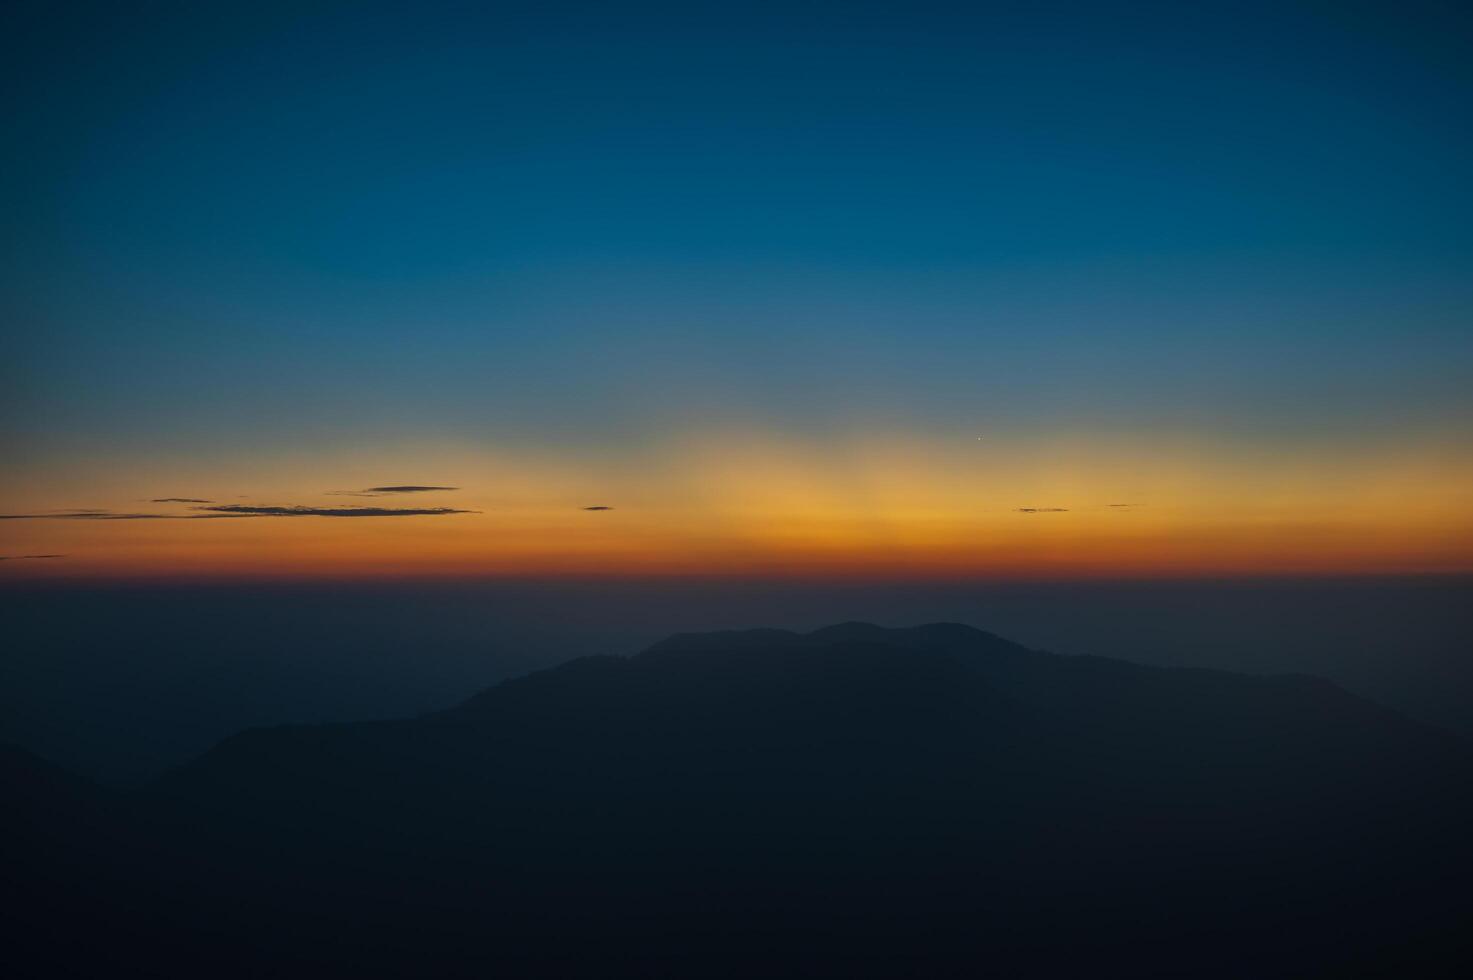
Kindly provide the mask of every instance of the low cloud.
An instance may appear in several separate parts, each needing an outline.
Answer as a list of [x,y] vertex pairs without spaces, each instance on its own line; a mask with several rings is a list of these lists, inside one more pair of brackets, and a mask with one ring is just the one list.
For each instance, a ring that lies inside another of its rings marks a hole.
[[210,499],[175,497],[169,498],[155,498],[149,501],[156,503],[181,503],[202,504],[213,503]]
[[1023,508],[1017,508],[1015,512],[1028,514],[1045,513],[1058,513],[1067,512],[1068,508],[1050,507],[1025,507]]
[[596,505],[592,506],[588,506],[581,508],[585,511],[609,511],[613,509],[613,507],[604,505]]
[[67,554],[35,554],[31,555],[0,556],[0,561],[9,561],[35,559],[51,559],[67,557]]

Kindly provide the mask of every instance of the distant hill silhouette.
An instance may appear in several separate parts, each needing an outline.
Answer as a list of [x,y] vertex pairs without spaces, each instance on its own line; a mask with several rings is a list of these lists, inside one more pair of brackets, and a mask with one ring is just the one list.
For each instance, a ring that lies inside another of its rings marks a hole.
[[[126,801],[87,801],[84,811],[115,813],[112,830],[97,830],[94,817],[48,822],[130,855],[115,862],[117,946],[155,974],[625,976],[1460,976],[1469,965],[1460,942],[1470,919],[1470,754],[1465,743],[1312,678],[1144,667],[1118,660],[1043,654],[967,626],[942,624],[895,630],[852,622],[804,634],[773,630],[676,635],[633,657],[588,657],[500,684],[451,709],[412,720],[247,730]],[[5,766],[37,808],[78,797],[74,785],[26,760]]]

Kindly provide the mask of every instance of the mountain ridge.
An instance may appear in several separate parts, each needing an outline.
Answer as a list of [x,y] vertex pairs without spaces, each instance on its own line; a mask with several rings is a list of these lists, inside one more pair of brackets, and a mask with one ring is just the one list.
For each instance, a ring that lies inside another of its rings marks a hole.
[[473,974],[508,964],[525,975],[740,976],[790,963],[789,975],[947,975],[991,969],[1022,976],[1161,975],[1230,976],[1299,976],[1351,971],[1376,962],[1406,973],[1410,946],[1449,958],[1468,916],[1455,882],[1473,863],[1464,828],[1473,814],[1467,745],[1323,682],[1041,653],[959,623],[891,629],[853,621],[804,633],[768,630],[673,635],[632,656],[588,656],[502,682],[446,710],[402,720],[248,729],[153,783],[134,802],[145,832],[134,867],[165,867],[172,931],[199,937],[274,935],[277,952],[352,974]]

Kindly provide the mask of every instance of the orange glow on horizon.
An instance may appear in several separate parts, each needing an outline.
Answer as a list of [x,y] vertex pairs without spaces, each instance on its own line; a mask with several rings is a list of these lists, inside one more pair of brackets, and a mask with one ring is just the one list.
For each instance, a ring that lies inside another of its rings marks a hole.
[[[1473,463],[1437,445],[1311,455],[1227,446],[1057,444],[962,446],[895,434],[824,446],[761,435],[729,433],[625,454],[547,456],[462,446],[406,447],[386,466],[381,452],[327,459],[254,460],[227,468],[154,462],[97,494],[76,474],[56,473],[3,501],[5,513],[41,513],[65,506],[189,515],[189,506],[147,503],[155,496],[181,494],[237,503],[250,475],[259,488],[247,502],[274,505],[423,507],[450,506],[478,513],[407,517],[273,517],[209,520],[16,520],[0,522],[0,554],[66,553],[66,559],[0,562],[2,579],[528,577],[705,576],[1060,579],[1447,572],[1473,571]],[[434,474],[462,491],[368,500],[325,495],[325,490],[384,484],[386,474]],[[610,512],[583,511],[590,504],[610,504]]]

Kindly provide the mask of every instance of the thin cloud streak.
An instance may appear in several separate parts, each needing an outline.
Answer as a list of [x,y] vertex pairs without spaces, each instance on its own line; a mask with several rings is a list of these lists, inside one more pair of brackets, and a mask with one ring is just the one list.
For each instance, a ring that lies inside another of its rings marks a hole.
[[195,509],[214,513],[200,516],[278,517],[379,517],[432,516],[479,513],[475,511],[445,507],[429,508],[393,508],[371,507],[329,508],[301,506],[218,505],[211,507],[199,507]]
[[459,487],[445,486],[415,485],[400,485],[396,486],[386,486],[372,487],[360,490],[353,490],[327,491],[327,495],[340,495],[362,497],[373,497],[432,492],[446,492],[459,490]]
[[137,520],[160,519],[188,519],[188,515],[177,515],[142,513],[123,513],[101,510],[74,510],[33,514],[0,514],[0,519],[9,520],[26,520],[30,519],[47,520]]
[[2,514],[0,520],[65,520],[98,521],[234,519],[265,517],[376,517],[431,516],[478,513],[474,511],[444,507],[438,508],[392,508],[370,507],[328,508],[296,506],[216,505],[191,509],[208,513],[172,514],[144,513],[121,513],[99,510],[33,514]]

